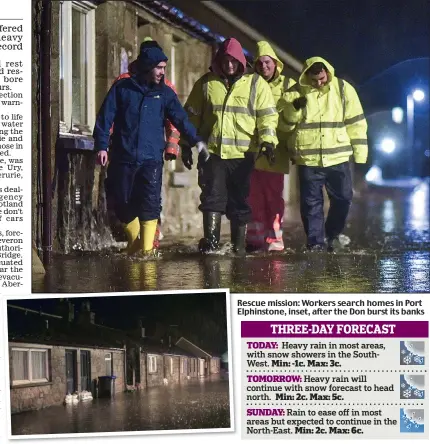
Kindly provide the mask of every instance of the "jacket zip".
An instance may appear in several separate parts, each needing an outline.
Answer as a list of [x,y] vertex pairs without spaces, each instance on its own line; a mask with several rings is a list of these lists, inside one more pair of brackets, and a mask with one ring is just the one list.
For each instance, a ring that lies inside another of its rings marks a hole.
[[223,129],[223,125],[224,113],[227,102],[232,92],[235,85],[240,79],[237,80],[237,81],[233,83],[227,91],[226,97],[225,97],[223,105],[222,115],[221,126],[220,143],[219,150],[220,148],[221,158],[222,156],[222,143]]
[[132,78],[133,83],[134,83],[141,92],[142,93],[142,97],[141,102],[139,106],[139,124],[137,137],[137,141],[135,149],[135,161],[137,165],[138,163],[138,151],[140,132],[140,127],[142,110],[142,106],[143,106],[146,94],[145,92],[139,84],[139,83]]

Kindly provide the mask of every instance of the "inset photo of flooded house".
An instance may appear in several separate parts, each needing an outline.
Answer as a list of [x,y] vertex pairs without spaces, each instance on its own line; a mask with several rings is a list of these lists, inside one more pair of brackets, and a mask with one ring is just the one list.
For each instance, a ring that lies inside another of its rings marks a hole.
[[116,432],[191,431],[233,431],[232,402],[228,363],[230,340],[228,314],[229,295],[225,291],[186,293],[80,297],[7,300],[11,436],[88,434]]

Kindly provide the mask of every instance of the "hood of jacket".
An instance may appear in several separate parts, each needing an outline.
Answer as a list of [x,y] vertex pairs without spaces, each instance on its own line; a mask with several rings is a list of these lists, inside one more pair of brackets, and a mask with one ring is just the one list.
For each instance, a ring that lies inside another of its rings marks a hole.
[[274,77],[274,79],[279,77],[284,67],[283,63],[277,56],[275,52],[271,46],[267,41],[261,41],[257,43],[257,49],[256,54],[254,60],[254,69],[256,64],[256,63],[260,57],[264,56],[268,56],[272,58],[272,59],[276,61],[276,71]]
[[299,84],[302,86],[306,86],[310,87],[312,86],[309,82],[305,73],[314,63],[321,62],[327,67],[328,81],[329,84],[335,76],[335,71],[333,66],[328,62],[324,58],[316,56],[308,59],[305,62],[301,74],[299,78]]
[[239,41],[234,38],[229,38],[224,41],[219,48],[214,57],[211,65],[210,70],[216,74],[221,77],[226,77],[222,70],[221,62],[224,55],[229,55],[234,58],[239,62],[238,75],[243,75],[246,70],[246,59],[244,54],[243,49]]

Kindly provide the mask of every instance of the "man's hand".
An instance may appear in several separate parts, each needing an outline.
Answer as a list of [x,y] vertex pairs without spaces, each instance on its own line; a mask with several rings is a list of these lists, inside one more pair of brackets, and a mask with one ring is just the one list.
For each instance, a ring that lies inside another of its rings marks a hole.
[[292,102],[295,109],[298,110],[299,110],[306,107],[307,103],[307,98],[304,96],[303,96],[296,99]]
[[191,170],[193,164],[193,160],[192,151],[190,147],[182,147],[181,155],[182,161],[184,165],[187,169]]
[[100,165],[104,166],[106,165],[108,160],[108,156],[107,151],[103,150],[99,151],[98,150],[97,157],[97,161]]
[[199,163],[205,164],[203,163],[205,163],[209,160],[210,156],[207,145],[203,142],[198,142],[196,146],[197,149],[199,154]]
[[264,155],[267,159],[270,165],[272,165],[275,163],[275,159],[274,146],[273,144],[267,142],[263,142],[260,146],[260,151],[259,155]]

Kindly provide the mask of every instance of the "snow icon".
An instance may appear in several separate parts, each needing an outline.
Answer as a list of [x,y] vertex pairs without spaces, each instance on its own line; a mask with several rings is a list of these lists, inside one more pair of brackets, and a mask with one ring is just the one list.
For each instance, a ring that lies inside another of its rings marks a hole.
[[400,433],[424,433],[424,409],[405,409],[401,408],[400,411]]
[[400,365],[414,366],[419,365],[425,365],[425,341],[400,341]]
[[425,375],[407,374],[400,374],[400,399],[405,399],[409,400],[412,399],[416,399],[423,400],[425,397]]

